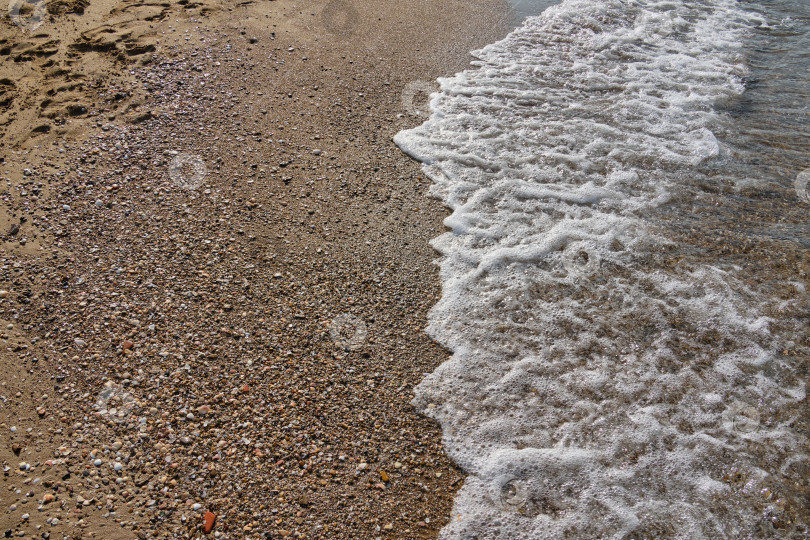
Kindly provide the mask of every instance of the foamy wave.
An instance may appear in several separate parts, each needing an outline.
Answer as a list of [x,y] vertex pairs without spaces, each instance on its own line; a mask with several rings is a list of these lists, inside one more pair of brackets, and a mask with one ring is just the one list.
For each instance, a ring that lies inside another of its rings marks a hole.
[[792,406],[805,398],[805,386],[789,359],[779,356],[779,338],[769,331],[768,301],[748,289],[731,268],[675,261],[666,255],[679,247],[650,217],[660,205],[686,195],[678,188],[696,173],[695,166],[724,152],[711,130],[718,120],[712,104],[742,93],[744,74],[739,39],[749,23],[735,1],[656,2],[645,0],[572,0],[547,10],[504,39],[477,52],[477,68],[440,81],[441,91],[432,97],[430,121],[395,138],[400,148],[424,163],[436,194],[454,211],[445,224],[452,230],[432,242],[441,255],[442,298],[430,314],[429,334],[453,351],[453,357],[418,386],[414,403],[442,423],[447,452],[469,473],[443,538],[706,538],[755,536],[768,523],[777,532],[790,503],[759,499],[768,482],[788,482],[798,469],[786,465],[788,458],[806,463],[806,442],[792,427]]

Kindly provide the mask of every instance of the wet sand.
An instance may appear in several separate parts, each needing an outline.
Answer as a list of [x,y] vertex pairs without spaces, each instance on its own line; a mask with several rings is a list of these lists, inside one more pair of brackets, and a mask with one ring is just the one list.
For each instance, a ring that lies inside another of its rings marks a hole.
[[447,357],[423,332],[427,313],[440,292],[429,239],[441,234],[445,208],[425,196],[428,180],[390,141],[395,133],[423,121],[423,92],[437,76],[454,73],[469,64],[468,52],[504,34],[499,2],[255,2],[74,1],[50,3],[43,23],[35,29],[25,10],[0,22],[0,311],[3,375],[0,390],[0,454],[4,467],[0,528],[13,536],[63,538],[202,537],[207,511],[217,516],[211,533],[223,538],[433,538],[450,517],[452,501],[465,476],[443,453],[438,426],[417,414],[411,403],[413,387]]

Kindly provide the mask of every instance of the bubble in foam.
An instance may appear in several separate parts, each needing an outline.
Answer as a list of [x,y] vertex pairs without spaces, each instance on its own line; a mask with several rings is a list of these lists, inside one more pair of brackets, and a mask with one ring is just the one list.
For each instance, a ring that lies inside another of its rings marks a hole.
[[574,277],[588,277],[598,272],[601,262],[601,257],[594,246],[584,242],[575,242],[568,244],[562,255],[563,266],[569,274]]
[[725,429],[731,432],[734,432],[742,436],[746,436],[755,432],[758,428],[760,424],[760,413],[756,408],[741,401],[735,401],[726,409],[723,415],[723,421]]
[[42,25],[48,14],[46,0],[10,0],[8,7],[8,12],[11,19],[18,26],[29,32],[33,32]]
[[193,190],[200,187],[207,173],[207,169],[201,157],[195,154],[183,153],[177,153],[169,164],[169,175],[173,183],[182,189]]
[[338,36],[345,37],[350,37],[358,23],[359,14],[352,4],[346,0],[331,0],[324,8],[321,13],[321,18],[323,25],[329,32]]
[[361,348],[365,342],[368,336],[367,326],[363,320],[349,313],[343,313],[334,318],[331,323],[329,328],[330,336],[334,343],[339,347],[346,350],[357,350]]
[[120,423],[125,422],[136,406],[136,399],[120,385],[112,382],[108,381],[100,392],[95,404],[95,408],[99,411],[99,415],[113,422]]
[[403,108],[410,114],[416,116],[429,116],[428,100],[430,95],[438,89],[436,83],[421,80],[417,80],[407,84],[402,91],[401,100]]
[[538,513],[538,509],[532,497],[526,482],[514,476],[508,475],[504,475],[497,478],[493,481],[496,502],[503,510],[511,512],[516,512],[526,516],[533,516]]

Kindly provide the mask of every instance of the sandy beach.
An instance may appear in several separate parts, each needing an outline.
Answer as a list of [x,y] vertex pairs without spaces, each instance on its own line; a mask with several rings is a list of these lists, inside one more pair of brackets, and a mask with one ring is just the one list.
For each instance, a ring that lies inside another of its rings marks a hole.
[[0,23],[0,311],[1,324],[0,455],[4,466],[0,529],[6,536],[33,538],[271,538],[431,538],[451,517],[452,499],[465,477],[443,452],[439,427],[412,407],[412,388],[447,357],[423,332],[427,312],[441,293],[430,239],[442,233],[446,209],[425,194],[429,181],[391,141],[395,133],[424,121],[424,95],[435,78],[461,70],[471,61],[468,52],[504,35],[499,2],[245,1],[62,0],[11,8]]

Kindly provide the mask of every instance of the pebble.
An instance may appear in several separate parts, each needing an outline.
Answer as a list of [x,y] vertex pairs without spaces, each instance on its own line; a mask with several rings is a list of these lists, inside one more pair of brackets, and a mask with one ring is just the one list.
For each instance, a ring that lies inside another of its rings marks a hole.
[[4,290],[0,290],[0,298],[5,298],[8,296],[9,292],[10,291]]
[[213,512],[207,511],[204,516],[204,532],[207,533],[211,532],[215,524],[216,520],[216,516]]

